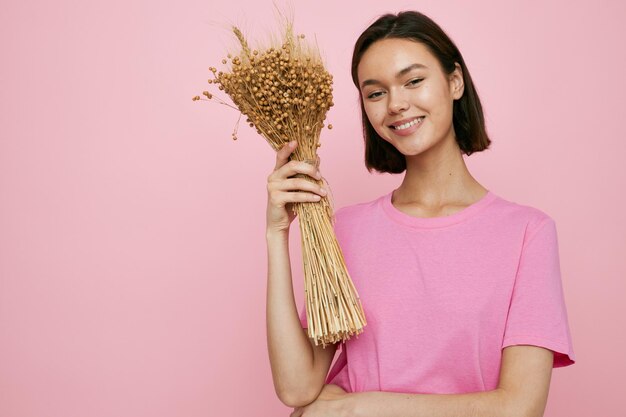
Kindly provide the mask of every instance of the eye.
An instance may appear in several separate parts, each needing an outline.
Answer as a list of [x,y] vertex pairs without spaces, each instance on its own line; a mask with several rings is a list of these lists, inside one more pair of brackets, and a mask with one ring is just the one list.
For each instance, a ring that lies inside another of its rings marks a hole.
[[424,79],[422,78],[418,78],[410,80],[407,84],[410,85],[416,85]]
[[368,99],[374,99],[379,97],[383,93],[379,91],[375,91],[377,92],[373,92],[368,95],[367,96]]

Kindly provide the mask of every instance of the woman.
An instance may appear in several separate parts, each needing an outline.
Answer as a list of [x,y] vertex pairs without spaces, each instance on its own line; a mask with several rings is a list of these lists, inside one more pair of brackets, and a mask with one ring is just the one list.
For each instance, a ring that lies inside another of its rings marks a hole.
[[319,169],[306,163],[288,160],[296,145],[291,143],[277,153],[276,168],[268,178],[267,240],[269,262],[267,304],[268,347],[276,392],[283,403],[295,408],[292,417],[375,416],[542,416],[547,400],[552,368],[570,365],[575,361],[562,291],[555,221],[539,209],[504,200],[480,184],[469,172],[462,156],[487,149],[490,142],[485,130],[481,105],[467,68],[458,49],[436,23],[417,11],[381,16],[356,40],[351,73],[360,95],[365,142],[365,160],[368,171],[406,173],[399,188],[369,202],[343,207],[335,213],[335,231],[351,276],[360,296],[368,323],[362,334],[346,342],[334,368],[328,373],[337,345],[324,348],[307,339],[305,311],[298,313],[293,294],[288,248],[288,229],[294,217],[289,207],[293,202],[318,201],[326,196],[326,190],[305,179],[290,178],[299,172],[320,179]]

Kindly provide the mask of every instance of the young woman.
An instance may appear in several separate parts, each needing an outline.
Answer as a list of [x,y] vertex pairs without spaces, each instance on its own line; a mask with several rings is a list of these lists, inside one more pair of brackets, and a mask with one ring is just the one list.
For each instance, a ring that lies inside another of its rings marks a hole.
[[295,408],[291,417],[378,416],[385,417],[542,416],[547,400],[552,368],[570,365],[575,361],[561,282],[555,220],[538,209],[504,200],[480,184],[468,171],[463,156],[487,149],[491,141],[486,134],[481,104],[461,53],[439,26],[420,12],[406,12],[381,16],[357,39],[352,60],[352,77],[360,95],[365,145],[365,164],[370,172],[406,173],[400,187],[374,200],[341,208],[335,214],[335,231],[368,321],[363,333],[340,346],[341,352],[332,370],[328,372],[338,345],[322,348],[307,338],[305,309],[298,313],[293,294],[288,246],[289,227],[294,218],[289,206],[294,202],[317,201],[326,196],[326,190],[305,179],[290,178],[299,172],[320,179],[318,167],[288,159],[296,144],[291,144],[277,152],[275,169],[268,178],[267,234],[268,254],[267,325],[269,354],[276,392],[283,403]]

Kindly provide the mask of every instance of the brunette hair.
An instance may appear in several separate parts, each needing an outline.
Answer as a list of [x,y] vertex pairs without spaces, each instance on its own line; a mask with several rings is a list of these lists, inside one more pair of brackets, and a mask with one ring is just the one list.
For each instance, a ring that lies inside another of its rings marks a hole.
[[381,173],[400,173],[406,170],[406,158],[395,147],[380,137],[371,124],[365,112],[357,75],[357,68],[365,51],[376,41],[389,38],[404,38],[422,43],[435,56],[444,72],[450,75],[455,69],[455,62],[459,63],[462,70],[464,85],[463,97],[453,102],[453,122],[457,142],[461,150],[467,155],[487,149],[491,142],[486,132],[481,103],[461,53],[451,39],[433,20],[421,13],[414,11],[405,11],[397,14],[386,14],[380,17],[363,32],[356,42],[352,58],[352,79],[359,92],[365,147],[365,165],[370,173],[373,169]]

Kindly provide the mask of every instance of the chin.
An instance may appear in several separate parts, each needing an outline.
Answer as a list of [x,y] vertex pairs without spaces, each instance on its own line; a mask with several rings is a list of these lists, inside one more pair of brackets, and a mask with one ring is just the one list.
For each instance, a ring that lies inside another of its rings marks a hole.
[[425,143],[420,141],[420,143],[408,144],[405,146],[396,147],[397,150],[406,157],[412,157],[425,154],[436,146],[436,143]]
[[381,136],[387,142],[395,148],[400,153],[405,156],[411,156],[419,154],[424,152],[427,148],[424,147],[423,141],[417,139],[407,138],[403,141],[401,139],[395,141],[385,137]]

